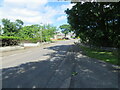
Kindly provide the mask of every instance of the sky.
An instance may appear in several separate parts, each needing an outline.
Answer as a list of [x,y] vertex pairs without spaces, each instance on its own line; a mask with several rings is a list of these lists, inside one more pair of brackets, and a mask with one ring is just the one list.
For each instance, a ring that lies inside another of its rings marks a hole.
[[16,21],[14,20],[19,19],[23,21],[24,23],[24,25],[41,24],[41,23],[44,24],[50,24],[58,27],[59,26],[63,24],[67,23],[67,16],[64,11],[68,8],[71,9],[74,4],[71,4],[71,3],[67,1],[67,2],[54,1],[48,0],[0,0],[0,22],[1,20],[1,19],[6,18],[12,21]]

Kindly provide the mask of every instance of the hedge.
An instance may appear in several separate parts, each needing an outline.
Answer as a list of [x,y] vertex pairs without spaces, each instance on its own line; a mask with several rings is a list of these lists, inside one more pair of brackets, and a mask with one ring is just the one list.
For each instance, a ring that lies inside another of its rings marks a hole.
[[5,46],[11,46],[18,45],[22,39],[18,37],[10,36],[0,36],[0,46],[4,47]]

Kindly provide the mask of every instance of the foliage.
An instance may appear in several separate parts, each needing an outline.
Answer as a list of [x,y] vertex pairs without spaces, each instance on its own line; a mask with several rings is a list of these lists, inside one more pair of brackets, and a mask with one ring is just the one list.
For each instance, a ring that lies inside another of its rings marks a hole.
[[105,3],[97,2],[86,2],[84,3],[75,3],[77,4],[73,6],[72,9],[68,9],[65,11],[68,16],[68,22],[71,26],[72,28],[72,30],[77,34],[75,35],[80,37],[82,42],[84,43],[88,43],[93,45],[102,46],[119,47],[120,45],[120,40],[119,42],[120,36],[120,2],[103,2]]
[[0,36],[2,33],[2,28],[0,24]]
[[12,22],[8,19],[2,19],[3,29],[2,27],[3,33],[2,35],[5,36],[14,36],[22,38],[22,41],[37,42],[50,41],[50,37],[51,39],[54,35],[57,29],[57,28],[48,24],[49,25],[44,25],[42,26],[38,24],[27,26],[23,26],[25,27],[21,26],[24,24],[23,21],[22,21],[18,19],[14,22]]
[[50,38],[52,38],[57,30],[56,27],[52,26],[51,27],[48,23],[48,25],[44,25],[43,28],[42,33],[42,37],[43,41],[50,41]]
[[21,38],[12,36],[0,36],[0,46],[10,46],[17,45],[21,42],[19,41],[22,40]]
[[78,72],[72,72],[72,76],[74,76],[78,74]]
[[24,40],[27,40],[32,42],[36,42],[40,41],[41,42],[46,41],[50,41],[50,38],[53,37],[53,34],[54,36],[56,29],[57,31],[56,27],[54,27],[50,25],[45,25],[41,26],[37,24],[29,26],[25,26],[20,30],[19,35],[20,33],[20,37],[24,38]]
[[18,33],[22,27],[23,23],[24,25],[23,21],[22,21],[18,19],[14,22],[9,21],[11,20],[5,19],[3,17],[2,22],[2,23],[4,27],[2,28],[3,30],[3,35],[10,36],[17,36]]
[[40,26],[38,25],[33,25],[29,26],[25,26],[21,29],[19,33],[20,37],[25,38],[23,39],[31,38],[35,38],[40,29]]
[[67,24],[64,24],[59,27],[59,28],[63,31],[61,32],[65,34],[65,38],[66,36],[70,31],[71,33],[71,26]]
[[0,36],[0,39],[11,39],[22,40],[22,38],[13,36]]
[[80,47],[87,56],[101,60],[106,61],[104,62],[108,62],[114,64],[120,65],[120,63],[118,63],[118,59],[114,53],[115,52],[106,51],[99,49],[95,49],[82,46],[80,46]]

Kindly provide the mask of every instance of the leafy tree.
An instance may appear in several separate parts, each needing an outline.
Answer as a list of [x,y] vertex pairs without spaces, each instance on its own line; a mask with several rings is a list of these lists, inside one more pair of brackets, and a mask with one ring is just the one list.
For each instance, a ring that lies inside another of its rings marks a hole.
[[50,25],[45,25],[41,26],[37,24],[29,26],[25,26],[20,30],[19,34],[20,32],[20,37],[21,37],[27,40],[28,39],[32,39],[38,41],[50,41],[50,38],[54,36],[56,29],[57,31],[56,27],[54,27]]
[[18,19],[15,21],[16,27],[16,28],[20,30],[21,29],[23,24],[24,24],[24,22]]
[[119,33],[120,35],[120,10],[119,12],[120,6],[120,2],[112,3],[114,2],[88,2],[90,3],[87,2],[83,3],[75,3],[77,4],[73,6],[72,9],[68,9],[65,11],[68,16],[68,22],[71,26],[76,34],[76,36],[80,36],[82,42],[84,43],[88,43],[93,45],[102,46],[112,46],[116,47],[120,46],[120,42],[118,41],[120,38]]
[[67,24],[64,24],[59,27],[62,31],[63,34],[64,32],[65,38],[66,36],[70,31],[71,33],[71,26]]
[[44,41],[50,41],[50,38],[52,38],[57,30],[57,28],[48,24],[49,25],[45,25],[43,26],[42,35]]
[[36,24],[37,25],[25,26],[19,31],[21,32],[19,32],[21,37],[26,39],[27,38],[34,38],[38,36],[38,33],[40,29],[40,26]]
[[2,23],[4,27],[2,28],[3,30],[3,35],[10,36],[17,36],[18,33],[22,27],[23,23],[22,21],[17,19],[15,22],[11,22],[10,20],[6,19],[2,19]]
[[0,35],[2,35],[2,28],[0,24]]
[[50,41],[50,38],[54,36],[55,32],[57,29],[57,28],[48,24],[49,25],[44,25],[42,26],[37,24],[28,26],[23,26],[25,27],[21,26],[24,24],[23,21],[22,21],[18,19],[14,22],[12,22],[8,19],[2,19],[2,23],[4,27],[3,28],[3,35],[8,36],[16,36],[22,38],[23,40],[27,40],[30,41],[28,40],[36,42],[39,41]]

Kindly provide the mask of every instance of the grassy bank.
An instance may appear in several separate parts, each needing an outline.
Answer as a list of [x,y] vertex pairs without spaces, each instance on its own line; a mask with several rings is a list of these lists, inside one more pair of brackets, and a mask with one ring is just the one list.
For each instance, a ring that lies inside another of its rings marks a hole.
[[86,47],[84,46],[80,46],[80,47],[85,55],[90,56],[88,57],[94,58],[105,61],[106,62],[112,63],[113,64],[120,65],[120,63],[118,63],[118,61],[117,52],[112,52],[99,49],[95,49]]

